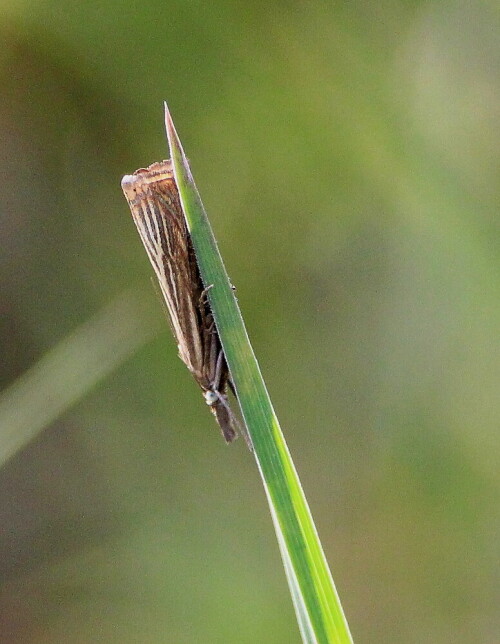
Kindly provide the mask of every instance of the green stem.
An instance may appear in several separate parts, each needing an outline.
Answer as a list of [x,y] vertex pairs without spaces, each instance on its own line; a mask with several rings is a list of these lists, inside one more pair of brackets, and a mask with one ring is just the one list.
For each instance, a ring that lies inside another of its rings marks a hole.
[[268,499],[303,640],[309,642],[344,644],[352,641],[348,626],[297,474],[274,411],[242,319],[241,314],[211,228],[168,109],[165,104],[166,127],[176,182],[204,284],[213,286],[207,292],[243,416],[254,447],[254,453]]

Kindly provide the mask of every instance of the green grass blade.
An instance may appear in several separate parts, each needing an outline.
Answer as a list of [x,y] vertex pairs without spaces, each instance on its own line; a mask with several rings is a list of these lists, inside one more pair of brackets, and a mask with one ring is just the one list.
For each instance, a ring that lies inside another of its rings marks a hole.
[[273,503],[269,496],[267,487],[264,481],[264,487],[266,491],[272,518],[276,533],[278,542],[291,595],[302,639],[305,644],[316,644],[317,641],[312,624],[306,611],[304,602],[302,599],[300,588],[287,548],[282,531],[275,512]]
[[242,317],[187,161],[168,110],[165,104],[166,127],[175,177],[203,281],[206,285],[211,285],[208,295],[244,419],[254,447],[254,453],[263,482],[270,507],[299,625],[304,642],[316,642],[320,644],[345,644],[353,641],[303,492],[246,332]]

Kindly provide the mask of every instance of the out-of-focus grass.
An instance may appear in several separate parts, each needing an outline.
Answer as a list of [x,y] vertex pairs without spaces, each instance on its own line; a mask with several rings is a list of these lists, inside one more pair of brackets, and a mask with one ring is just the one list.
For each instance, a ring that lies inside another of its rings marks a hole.
[[[498,13],[492,3],[418,2],[326,4],[156,2],[148,7],[106,0],[95,5],[45,0],[36,3],[10,2],[0,9],[11,27],[1,49],[0,266],[1,379],[5,386],[121,290],[146,283],[150,271],[118,188],[121,175],[164,155],[164,141],[157,128],[162,98],[169,97],[275,405],[295,456],[356,641],[416,642],[494,641],[499,630],[495,556],[497,539],[500,299],[498,237]],[[1,472],[0,541],[2,579],[0,617],[11,642],[132,641],[145,632],[147,641],[214,642],[294,641],[296,634],[262,494],[242,447],[225,451],[202,402],[177,359],[166,328],[165,336],[147,346],[30,447],[15,456]],[[151,307],[159,308],[151,288]]]
[[147,341],[153,337],[153,327],[150,317],[141,314],[144,300],[135,294],[128,293],[112,303],[60,342],[11,385],[0,394],[0,467],[11,458],[41,431],[53,423],[103,379],[115,370]]

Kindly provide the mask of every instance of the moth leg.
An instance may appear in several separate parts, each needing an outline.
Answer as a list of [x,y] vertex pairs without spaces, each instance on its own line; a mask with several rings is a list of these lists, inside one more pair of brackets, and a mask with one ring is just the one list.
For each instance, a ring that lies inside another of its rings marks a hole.
[[215,284],[211,284],[206,287],[203,290],[200,295],[199,300],[199,304],[200,308],[206,304],[208,304],[208,299],[206,296],[209,290],[213,288]]
[[215,323],[209,301],[206,295],[209,290],[215,286],[212,284],[205,288],[204,288],[200,295],[198,302],[198,307],[202,320],[202,325],[204,329],[207,334],[216,334],[217,332]]
[[224,358],[224,354],[222,348],[219,352],[217,359],[215,372],[213,381],[211,382],[213,390],[219,392],[220,382],[221,384],[222,366],[222,362]]
[[217,342],[214,342],[214,333],[216,335],[215,324],[207,296],[207,292],[214,286],[210,284],[208,287],[203,289],[200,294],[198,300],[197,308],[200,318],[200,331],[202,335],[202,342],[204,349],[204,363],[207,365],[214,365],[217,358]]
[[212,284],[202,290],[198,299],[197,307],[200,315],[203,328],[211,330],[214,323],[212,313],[207,295],[208,291],[214,286]]

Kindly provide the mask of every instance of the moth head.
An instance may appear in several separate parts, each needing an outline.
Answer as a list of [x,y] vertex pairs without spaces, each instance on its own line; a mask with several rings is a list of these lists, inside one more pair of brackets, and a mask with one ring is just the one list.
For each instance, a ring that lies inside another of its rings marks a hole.
[[154,163],[147,168],[141,168],[130,175],[126,175],[122,178],[121,185],[123,191],[130,205],[135,205],[145,198],[149,192],[150,184],[157,184],[165,181],[170,182],[175,186],[172,164],[170,160]]

